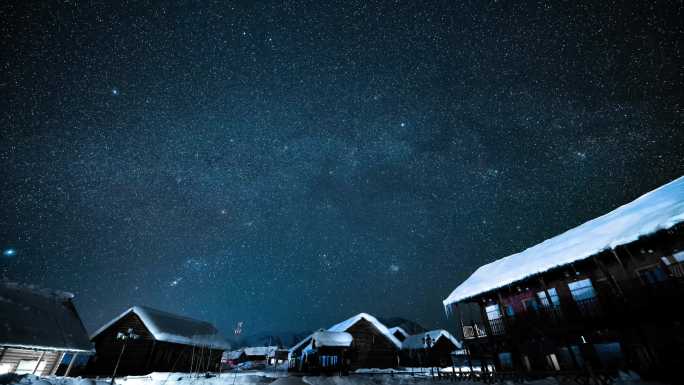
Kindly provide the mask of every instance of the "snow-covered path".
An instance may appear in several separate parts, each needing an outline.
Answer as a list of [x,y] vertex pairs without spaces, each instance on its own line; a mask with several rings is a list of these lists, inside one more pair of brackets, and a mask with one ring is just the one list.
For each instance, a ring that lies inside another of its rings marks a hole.
[[270,384],[273,385],[308,385],[299,377],[284,377],[286,378],[282,378],[278,379],[272,383]]

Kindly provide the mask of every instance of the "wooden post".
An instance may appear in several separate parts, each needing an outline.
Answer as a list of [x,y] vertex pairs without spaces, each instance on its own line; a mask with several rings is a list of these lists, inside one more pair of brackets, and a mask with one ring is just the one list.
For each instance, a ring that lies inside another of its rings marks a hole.
[[60,352],[58,357],[52,368],[50,375],[54,376],[57,372],[65,354],[65,352]]
[[32,372],[32,374],[34,374],[35,375],[38,368],[40,364],[40,363],[44,357],[46,352],[44,351],[43,350]]
[[[111,380],[110,385],[114,385],[115,383],[115,379],[116,373],[118,369],[122,356],[125,350],[126,344],[125,340],[123,343],[122,349],[116,363],[112,376]],[[71,363],[69,367],[70,368],[71,367]],[[69,369],[67,369],[67,373],[68,371]],[[72,362],[73,364],[73,359]]]
[[[79,353],[74,353],[72,357],[64,375],[64,377],[68,377],[73,366],[77,358]],[[118,360],[117,362],[117,367],[118,365]],[[113,377],[112,379],[112,384],[113,382]]]
[[151,347],[150,351],[145,367],[147,372],[148,371],[149,371],[153,357],[155,352],[156,344],[156,340],[153,340],[152,345],[152,349]]
[[624,298],[623,291],[622,289],[615,278],[605,267],[596,256],[595,254],[592,258],[592,259],[597,266],[598,266],[601,271],[609,280],[618,293],[620,297]]

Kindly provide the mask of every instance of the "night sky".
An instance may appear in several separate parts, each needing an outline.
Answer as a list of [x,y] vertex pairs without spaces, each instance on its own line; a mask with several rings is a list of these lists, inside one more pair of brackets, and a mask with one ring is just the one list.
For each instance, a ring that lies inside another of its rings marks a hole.
[[245,321],[244,334],[266,331],[308,331],[365,311],[381,317],[401,316],[431,327],[454,325],[445,315],[440,301],[478,266],[523,249],[606,212],[684,173],[684,35],[682,1],[625,6],[625,2],[399,1],[362,1],[192,2],[169,3],[94,1],[5,1],[0,8],[0,279],[74,292],[78,309],[90,331],[133,304],[141,304],[208,320],[230,337],[236,321]]

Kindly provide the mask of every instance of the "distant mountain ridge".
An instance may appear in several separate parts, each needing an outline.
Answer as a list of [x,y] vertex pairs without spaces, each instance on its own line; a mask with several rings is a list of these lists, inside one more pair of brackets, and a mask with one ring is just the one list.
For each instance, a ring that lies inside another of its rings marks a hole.
[[310,332],[277,332],[269,331],[267,332],[262,332],[250,335],[233,338],[231,342],[234,349],[251,346],[276,346],[288,348],[294,345],[310,334]]
[[416,334],[421,333],[427,331],[424,327],[416,322],[399,317],[388,317],[386,318],[378,318],[383,324],[389,328],[396,327],[400,327],[410,334]]

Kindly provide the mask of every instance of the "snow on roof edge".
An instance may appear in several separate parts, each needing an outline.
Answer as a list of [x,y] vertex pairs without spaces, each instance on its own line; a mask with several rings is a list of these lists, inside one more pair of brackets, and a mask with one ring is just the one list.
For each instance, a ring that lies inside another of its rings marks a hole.
[[[684,221],[684,175],[653,190],[599,217],[595,218],[518,253],[507,256],[479,267],[444,300],[443,304],[447,312],[450,305],[519,281],[528,277],[587,258],[609,249],[632,242],[643,236],[652,234],[658,231],[668,229]],[[535,253],[545,255],[537,262],[538,266],[529,268],[527,272],[515,271],[521,266],[533,264],[525,258],[535,257]],[[615,235],[613,227],[621,226],[626,228],[639,227],[639,231],[632,231]],[[490,276],[492,282],[488,282],[479,275]],[[514,274],[505,275],[506,267]],[[582,239],[588,235],[597,235],[589,239]],[[660,212],[663,217],[653,218]],[[613,230],[611,234],[606,234],[606,230]],[[567,254],[578,248],[573,254]]]
[[396,327],[389,328],[390,333],[394,334],[395,331],[399,331],[400,333],[406,337],[408,337],[411,335],[404,330],[404,329],[399,326],[394,326]]
[[415,345],[412,345],[413,340],[418,338],[422,339],[425,335],[430,335],[433,340],[433,344],[437,342],[438,339],[443,337],[446,338],[459,349],[462,348],[461,342],[456,339],[451,333],[444,329],[436,329],[428,331],[422,333],[418,333],[410,336],[402,343],[402,349],[415,349],[420,348]]
[[72,348],[60,348],[47,346],[35,345],[20,344],[12,343],[6,343],[0,342],[0,346],[11,348],[34,350],[63,352],[74,353],[80,353],[93,354],[96,352],[94,347],[89,350]]
[[[89,336],[91,340],[125,316],[132,312],[137,315],[149,330],[152,335],[159,341],[182,344],[199,345],[214,348],[227,350],[231,348],[230,344],[224,340],[220,341],[214,337],[220,337],[220,334],[201,336],[194,336],[191,338],[168,333],[162,331],[158,329],[155,323],[144,307],[140,306],[133,306],[122,313],[98,329]],[[186,319],[197,322],[204,322],[206,321],[196,320],[188,317],[172,314],[181,319]]]
[[346,320],[334,325],[327,329],[329,331],[345,331],[362,319],[363,319],[369,322],[384,335],[399,349],[401,349],[401,343],[395,336],[390,333],[389,329],[383,324],[375,317],[367,313],[360,313]]

